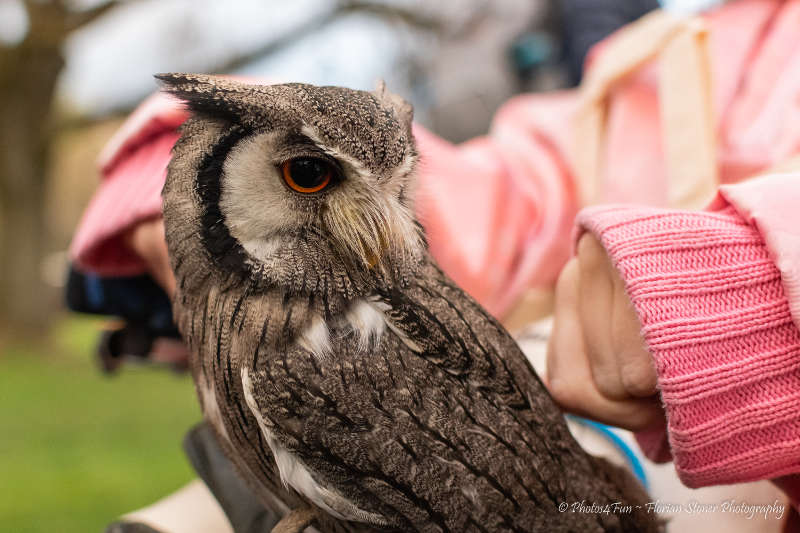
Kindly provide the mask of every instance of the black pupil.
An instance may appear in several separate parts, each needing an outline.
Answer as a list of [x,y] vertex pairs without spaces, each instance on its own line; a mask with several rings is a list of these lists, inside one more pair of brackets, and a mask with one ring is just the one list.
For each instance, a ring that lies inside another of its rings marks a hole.
[[289,170],[292,180],[299,186],[305,188],[315,188],[324,182],[329,172],[328,165],[325,161],[313,158],[298,158],[291,161]]

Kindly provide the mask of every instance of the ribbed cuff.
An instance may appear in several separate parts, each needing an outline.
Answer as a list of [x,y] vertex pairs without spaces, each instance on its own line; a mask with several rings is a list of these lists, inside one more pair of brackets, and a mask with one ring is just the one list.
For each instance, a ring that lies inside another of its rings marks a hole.
[[[760,234],[729,207],[717,212],[689,212],[625,206],[603,206],[583,210],[577,218],[581,231],[590,231],[599,238],[622,277],[642,325],[642,333],[655,360],[659,386],[666,411],[668,443],[680,478],[690,487],[755,480],[800,472],[800,334],[792,321],[779,272],[770,257]],[[668,458],[666,443],[655,430],[639,436],[644,452],[655,461]]]

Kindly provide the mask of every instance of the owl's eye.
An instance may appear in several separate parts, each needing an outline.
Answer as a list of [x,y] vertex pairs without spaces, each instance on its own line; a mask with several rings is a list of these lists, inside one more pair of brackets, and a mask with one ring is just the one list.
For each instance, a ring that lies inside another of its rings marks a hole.
[[281,170],[283,178],[287,185],[292,189],[301,193],[314,193],[322,190],[329,186],[332,182],[335,174],[335,170],[330,163],[321,158],[307,157],[298,157],[284,162],[281,166]]

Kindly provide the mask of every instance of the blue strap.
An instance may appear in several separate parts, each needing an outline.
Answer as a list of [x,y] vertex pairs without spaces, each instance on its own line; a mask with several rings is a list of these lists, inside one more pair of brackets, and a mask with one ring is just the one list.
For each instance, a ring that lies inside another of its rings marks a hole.
[[646,490],[648,489],[649,483],[642,463],[638,456],[630,446],[618,435],[613,431],[611,427],[588,419],[567,415],[568,418],[581,425],[591,428],[609,440],[625,457],[630,467],[634,474],[640,481]]

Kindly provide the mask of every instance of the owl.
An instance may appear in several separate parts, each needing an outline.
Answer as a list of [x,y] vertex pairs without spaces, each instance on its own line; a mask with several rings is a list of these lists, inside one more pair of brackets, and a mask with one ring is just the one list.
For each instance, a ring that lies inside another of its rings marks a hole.
[[[312,521],[319,531],[501,532],[568,531],[657,531],[657,519],[645,511],[646,493],[628,473],[586,454],[571,437],[561,414],[523,354],[503,327],[441,271],[429,254],[423,229],[414,216],[413,201],[417,154],[411,130],[412,106],[380,87],[374,92],[301,84],[253,85],[203,75],[169,74],[158,76],[167,92],[184,101],[191,114],[174,149],[163,194],[166,237],[177,286],[174,307],[177,323],[192,352],[191,366],[202,409],[226,453],[265,504],[284,513],[301,508],[309,517],[297,530]],[[599,505],[624,504],[625,512],[591,513],[564,512],[564,506],[580,501]]]

